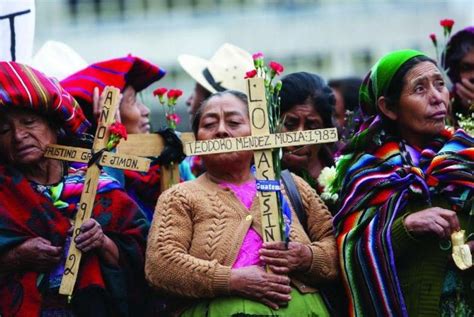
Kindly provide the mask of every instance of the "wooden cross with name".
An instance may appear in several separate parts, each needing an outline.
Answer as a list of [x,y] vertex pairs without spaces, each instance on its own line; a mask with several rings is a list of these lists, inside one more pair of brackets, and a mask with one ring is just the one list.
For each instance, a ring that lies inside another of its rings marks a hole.
[[[192,133],[182,133],[180,137],[183,143],[184,153],[189,156],[194,155],[204,155],[240,151],[254,151],[254,158],[257,180],[274,180],[275,176],[272,157],[272,149],[284,147],[336,142],[338,137],[336,128],[319,129],[270,134],[265,94],[264,80],[260,78],[249,78],[247,82],[247,92],[249,107],[249,113],[252,135],[244,137],[216,139],[195,141]],[[280,226],[280,222],[276,191],[269,191],[264,188],[257,188],[259,191],[263,238],[265,242],[282,240]],[[131,135],[126,142],[121,142],[118,147],[118,153],[131,153],[142,156],[158,156],[163,149],[164,143],[160,136],[155,134]]]
[[80,228],[84,221],[90,218],[92,211],[97,190],[100,173],[100,169],[99,164],[105,166],[122,169],[128,169],[140,171],[147,171],[149,167],[150,163],[149,159],[128,155],[118,154],[110,152],[104,150],[109,139],[109,126],[113,123],[118,106],[120,90],[112,87],[107,87],[103,93],[105,97],[104,99],[103,106],[93,144],[92,150],[87,149],[57,145],[48,145],[45,156],[50,158],[77,162],[90,163],[86,173],[84,187],[79,201],[74,223],[73,235],[67,256],[59,293],[71,297],[77,277],[82,254],[77,248],[74,240],[80,233]]

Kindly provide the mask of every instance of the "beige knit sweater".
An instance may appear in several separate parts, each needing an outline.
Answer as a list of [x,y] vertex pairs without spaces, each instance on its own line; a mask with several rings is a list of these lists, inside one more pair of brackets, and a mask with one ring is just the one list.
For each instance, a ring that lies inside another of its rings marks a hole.
[[[197,298],[212,297],[229,294],[229,283],[231,268],[238,254],[242,242],[251,225],[261,235],[261,220],[258,197],[255,198],[250,211],[245,208],[231,190],[223,189],[209,179],[204,173],[198,179],[176,185],[162,194],[158,201],[148,238],[146,254],[145,272],[147,280],[154,288],[171,294]],[[302,292],[314,291],[313,285],[337,278],[337,252],[330,213],[312,188],[300,178],[294,175],[308,217],[309,239],[293,211],[293,222],[290,234],[291,241],[296,241],[310,245],[313,256],[310,271],[296,276],[291,276],[293,283]]]

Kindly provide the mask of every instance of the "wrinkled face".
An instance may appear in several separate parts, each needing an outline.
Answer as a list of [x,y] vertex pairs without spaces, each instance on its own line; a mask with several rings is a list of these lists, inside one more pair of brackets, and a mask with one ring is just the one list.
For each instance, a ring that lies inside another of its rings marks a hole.
[[[247,107],[240,99],[230,94],[213,97],[209,100],[202,110],[202,115],[200,119],[197,134],[197,140],[203,140],[247,136],[251,134],[250,124]],[[241,152],[207,155],[201,156],[207,168],[212,164],[216,164],[219,162],[223,162],[231,163],[243,159],[251,160],[253,155],[251,151],[245,151]]]
[[461,79],[465,79],[470,80],[474,83],[474,48],[471,48],[471,49],[461,60],[459,64],[459,75]]
[[204,88],[204,87],[197,83],[195,85],[194,91],[191,95],[187,100],[186,103],[188,107],[188,112],[190,116],[191,122],[194,115],[199,107],[203,101],[211,95],[211,93]]
[[149,117],[150,111],[147,106],[144,105],[138,97],[134,87],[128,86],[124,89],[122,99],[120,105],[120,113],[122,124],[126,127],[127,133],[131,134],[146,133],[150,133],[150,126]]
[[[286,112],[281,114],[281,117],[284,118],[283,132],[308,130],[324,128],[323,120],[319,114],[309,102],[305,104],[294,106]],[[288,147],[283,148],[283,156],[282,160],[285,167],[293,171],[304,169],[307,169],[310,160],[317,158],[317,154],[319,150],[319,145],[312,145],[310,146]]]
[[421,62],[413,67],[405,76],[399,104],[392,119],[396,121],[401,135],[410,143],[414,145],[422,145],[432,137],[438,134],[444,129],[449,100],[449,93],[442,76],[437,67],[432,62]]
[[0,154],[3,160],[10,164],[21,165],[35,165],[43,160],[46,147],[49,144],[57,143],[57,137],[55,132],[46,121],[44,118],[28,110],[14,110],[0,114]]

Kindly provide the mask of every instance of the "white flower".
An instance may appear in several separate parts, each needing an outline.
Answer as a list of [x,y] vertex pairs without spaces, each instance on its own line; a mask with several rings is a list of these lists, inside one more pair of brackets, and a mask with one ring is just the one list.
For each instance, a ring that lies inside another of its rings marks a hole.
[[322,199],[327,202],[330,201],[333,203],[335,203],[336,202],[338,198],[338,194],[336,193],[332,194],[328,192],[324,191],[320,196],[321,198]]
[[320,174],[317,179],[318,183],[326,190],[323,191],[328,191],[331,183],[333,182],[336,176],[336,168],[333,166],[329,167],[326,167],[321,170]]
[[338,198],[338,194],[336,193],[331,193],[332,187],[331,185],[334,180],[336,176],[336,167],[332,166],[330,167],[326,167],[321,170],[320,174],[317,179],[317,182],[323,187],[323,191],[320,196],[324,201],[329,202],[335,203],[336,202]]

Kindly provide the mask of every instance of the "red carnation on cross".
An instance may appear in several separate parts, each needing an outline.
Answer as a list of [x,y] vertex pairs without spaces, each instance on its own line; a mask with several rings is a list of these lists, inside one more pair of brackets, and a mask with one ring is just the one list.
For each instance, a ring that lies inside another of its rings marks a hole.
[[246,75],[244,79],[253,78],[257,75],[257,70],[255,69],[247,72],[246,71]]
[[264,57],[263,53],[259,52],[255,53],[252,55],[253,60],[255,60],[264,58]]
[[254,62],[254,66],[258,69],[259,67],[263,67],[264,65],[264,57],[263,53],[259,52],[258,52],[252,55],[252,57]]
[[110,133],[126,140],[127,140],[127,131],[124,125],[118,122],[114,122],[109,128]]
[[109,151],[115,148],[118,144],[122,138],[126,140],[127,140],[127,131],[124,125],[118,122],[114,122],[109,128],[110,135],[106,147],[108,151]]
[[279,75],[284,71],[284,66],[274,61],[271,61],[269,64],[269,66],[274,74]]

